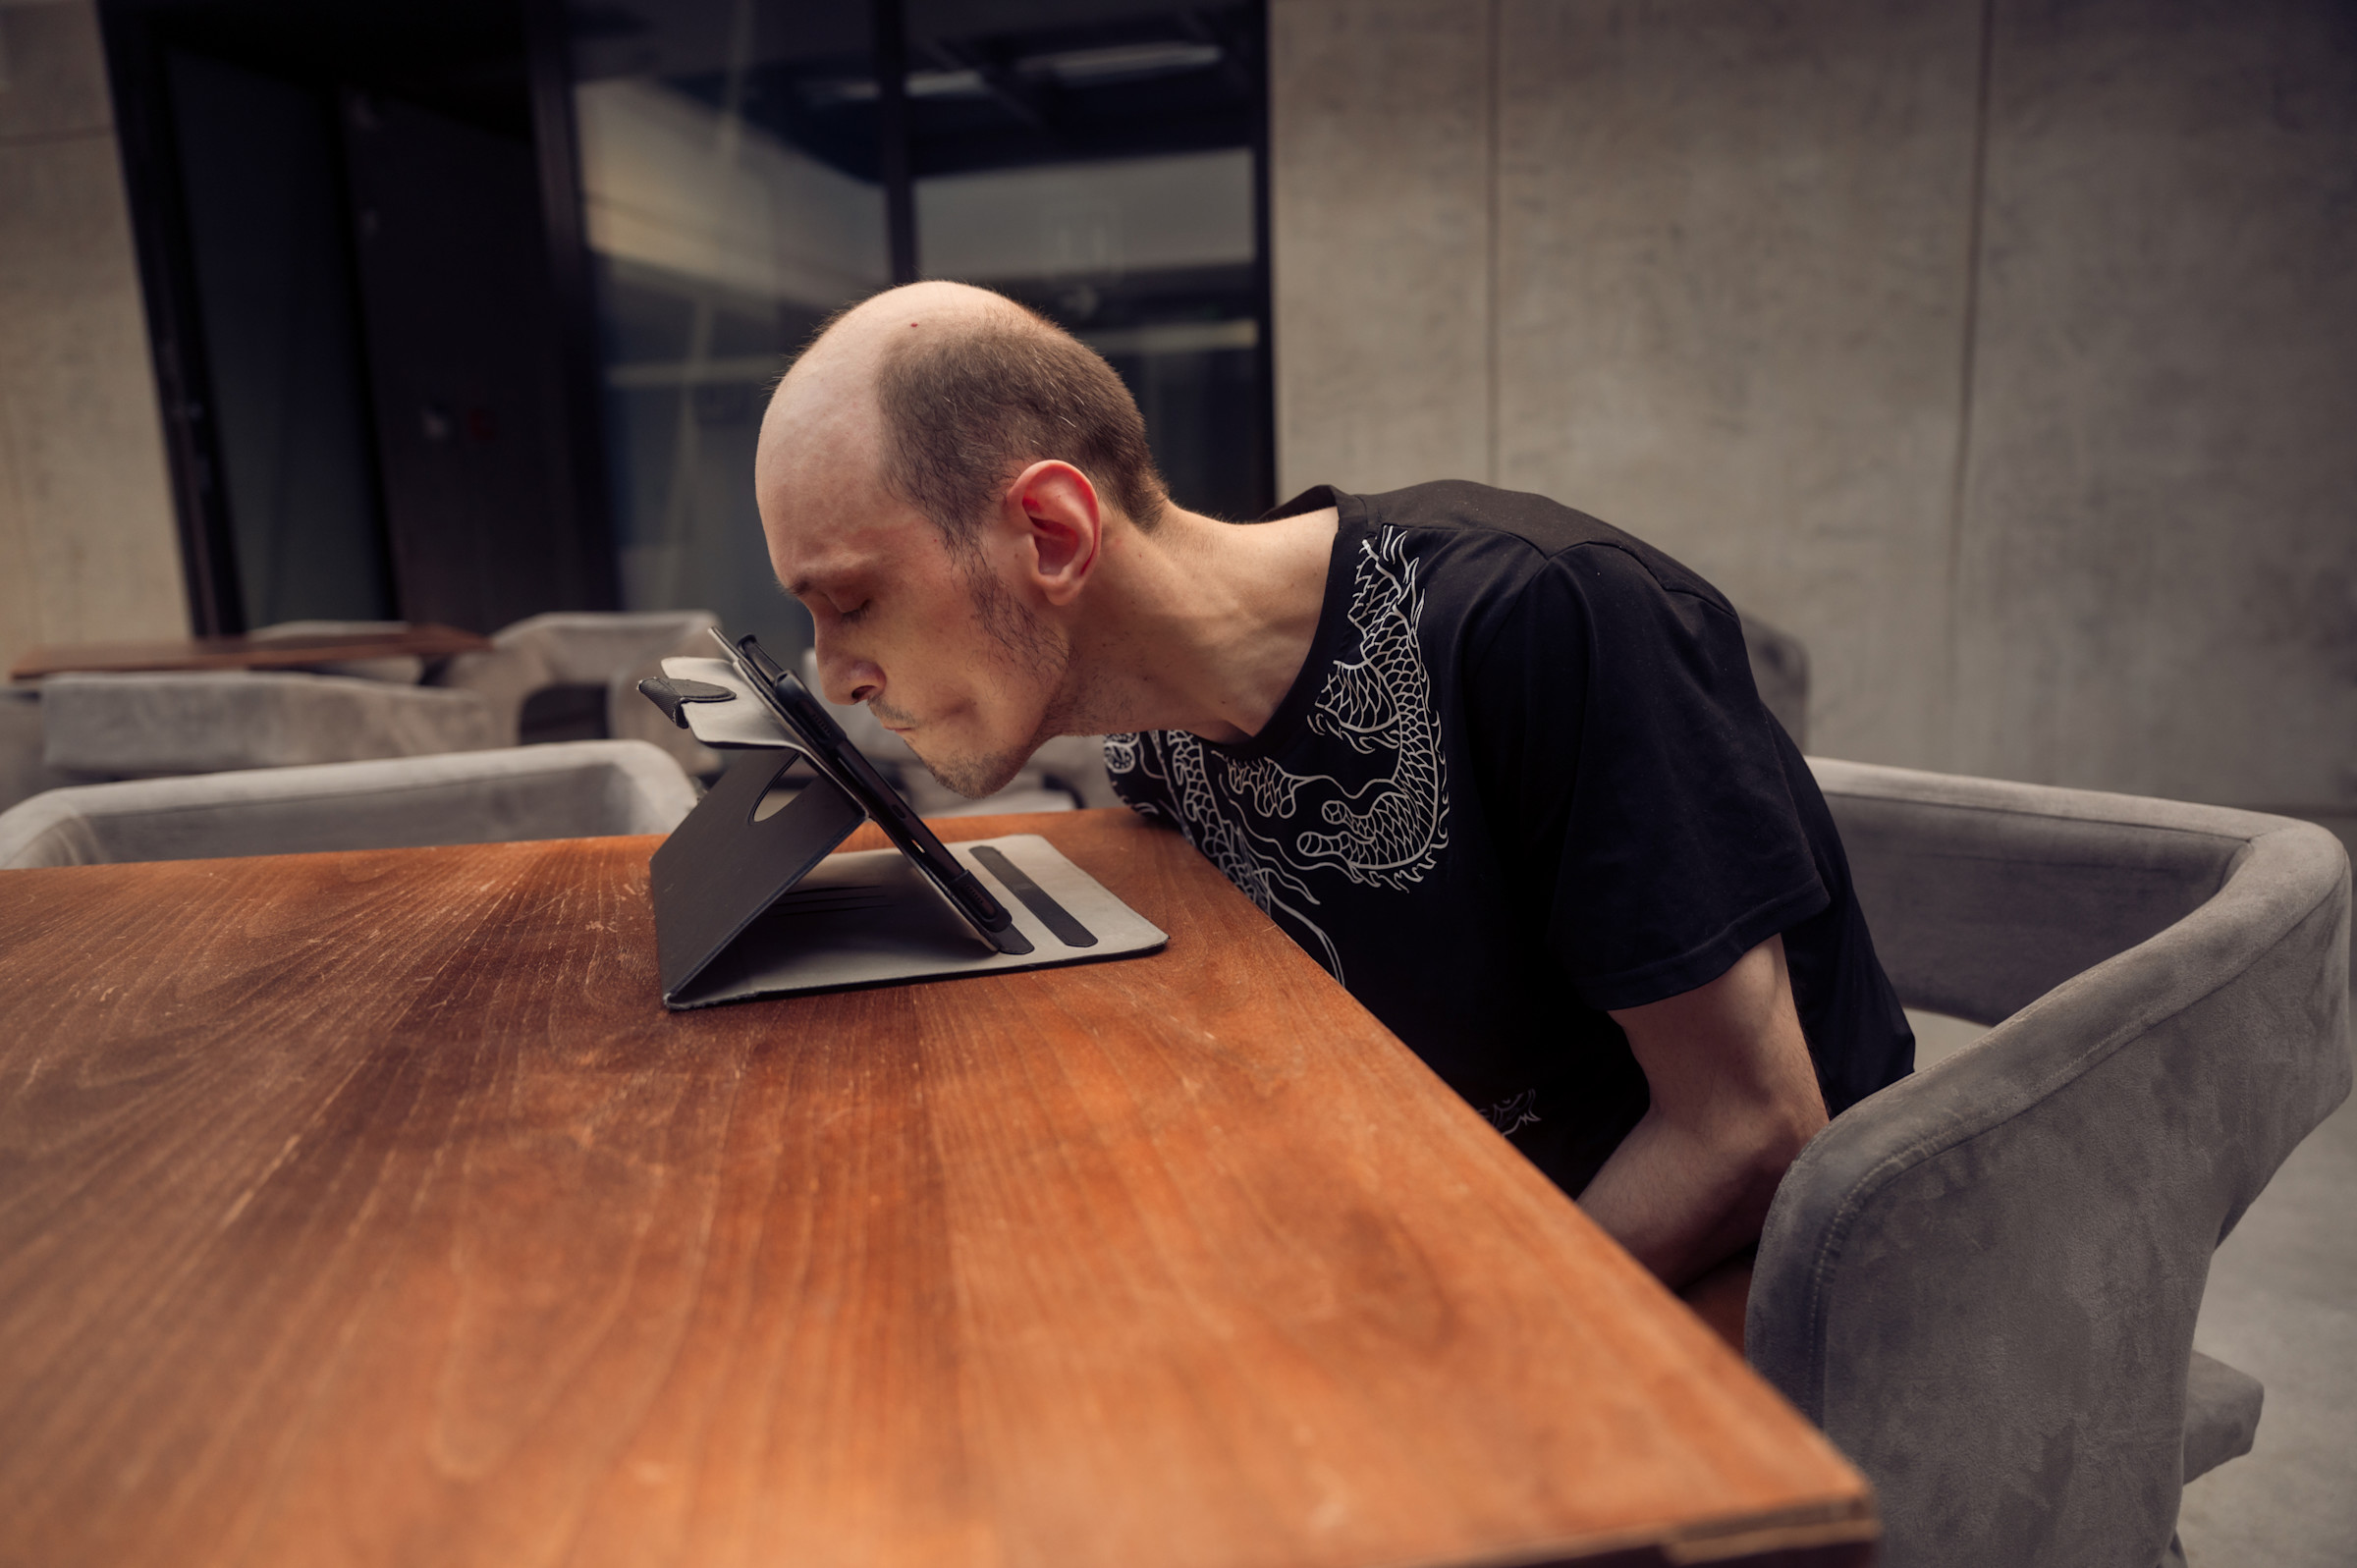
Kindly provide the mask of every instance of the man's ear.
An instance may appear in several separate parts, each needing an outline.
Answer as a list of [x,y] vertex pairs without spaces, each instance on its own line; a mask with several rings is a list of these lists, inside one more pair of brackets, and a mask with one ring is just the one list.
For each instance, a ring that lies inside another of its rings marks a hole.
[[1019,530],[1025,549],[1025,563],[1041,594],[1054,606],[1068,605],[1079,593],[1100,557],[1106,519],[1095,489],[1084,473],[1066,461],[1046,460],[1031,464],[1015,477],[1006,493],[1004,510],[1010,529]]

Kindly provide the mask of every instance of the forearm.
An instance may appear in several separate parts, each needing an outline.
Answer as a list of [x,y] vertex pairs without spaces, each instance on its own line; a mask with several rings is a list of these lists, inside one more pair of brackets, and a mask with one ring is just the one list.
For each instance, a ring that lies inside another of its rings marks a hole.
[[1649,1111],[1601,1168],[1578,1200],[1581,1208],[1657,1276],[1675,1289],[1757,1241],[1777,1185],[1806,1135],[1757,1127],[1729,1129],[1716,1137],[1669,1119],[1657,1110]]
[[1651,1091],[1651,1108],[1580,1196],[1582,1209],[1674,1289],[1758,1239],[1770,1204],[1786,1168],[1827,1118],[1789,988],[1781,940],[1772,937],[1747,952],[1720,978],[1689,993],[1612,1014],[1623,1029]]

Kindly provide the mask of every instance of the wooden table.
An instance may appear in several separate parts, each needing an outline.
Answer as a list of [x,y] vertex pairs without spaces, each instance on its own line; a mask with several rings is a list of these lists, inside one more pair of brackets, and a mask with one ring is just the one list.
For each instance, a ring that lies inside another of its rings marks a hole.
[[1037,830],[1173,936],[1159,956],[667,1015],[657,1003],[644,838],[0,872],[0,1563],[404,1564],[1288,1565],[1871,1561],[1868,1489],[1826,1443],[1189,848],[1121,812],[944,823],[952,836]]
[[339,662],[411,656],[428,659],[492,649],[489,637],[445,625],[421,623],[391,630],[260,638],[234,636],[141,642],[94,643],[36,647],[18,659],[9,672],[13,680],[27,680],[65,672],[161,672],[252,669],[296,669]]

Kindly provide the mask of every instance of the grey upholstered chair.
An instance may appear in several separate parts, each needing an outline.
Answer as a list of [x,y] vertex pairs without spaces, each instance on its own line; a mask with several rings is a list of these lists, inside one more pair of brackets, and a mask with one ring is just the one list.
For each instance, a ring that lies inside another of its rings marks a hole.
[[45,759],[45,743],[38,688],[29,684],[0,682],[0,811],[42,790],[84,781],[70,773],[48,767]]
[[525,703],[536,692],[555,686],[589,686],[603,689],[606,736],[645,740],[670,753],[688,772],[706,776],[720,770],[722,760],[672,724],[635,690],[639,678],[661,675],[661,658],[676,655],[711,655],[715,650],[707,631],[719,623],[708,610],[648,612],[555,612],[524,619],[492,634],[492,651],[456,656],[431,676],[434,686],[476,695],[490,704],[505,744],[517,743]]
[[1806,647],[1798,638],[1752,616],[1738,613],[1757,692],[1798,748],[1806,748],[1810,673]]
[[427,756],[233,772],[54,788],[0,813],[0,869],[669,832],[695,804],[695,785],[671,757],[640,741],[597,740]]
[[[464,751],[516,743],[494,707],[479,696],[420,687],[429,667],[415,655],[377,659],[329,661],[301,670],[69,674],[44,679],[31,714],[51,785]],[[275,623],[249,633],[257,641],[404,629],[403,622],[313,620]]]
[[2255,1381],[2190,1350],[2211,1255],[2294,1146],[2347,1095],[2351,1079],[2347,1024],[2350,899],[2347,860],[2336,838],[2314,825],[2224,809],[1821,761],[1813,763],[1842,834],[1878,951],[1905,1003],[1996,1026],[1977,1044],[1849,1109],[1805,1149],[1779,1191],[1760,1249],[1747,1319],[1746,1353],[1871,1478],[1881,1497],[1888,1568],[2148,1568],[2179,1557],[2171,1534],[2183,1480],[2249,1448],[2261,1391]]
[[[708,652],[708,611],[555,614],[531,617],[494,633],[492,650],[444,660],[433,667],[414,657],[326,663],[305,671],[76,674],[46,677],[36,705],[0,735],[21,753],[27,724],[39,738],[38,772],[45,780],[117,780],[431,754],[516,745],[526,701],[551,686],[587,686],[600,690],[605,736],[648,740],[694,774],[716,772],[720,762],[635,695],[635,681],[671,653]],[[399,622],[299,622],[259,628],[255,639],[398,628]]]
[[513,744],[493,706],[474,693],[316,673],[210,671],[182,673],[60,674],[43,679],[38,708],[47,768],[105,779],[144,778],[452,752]]

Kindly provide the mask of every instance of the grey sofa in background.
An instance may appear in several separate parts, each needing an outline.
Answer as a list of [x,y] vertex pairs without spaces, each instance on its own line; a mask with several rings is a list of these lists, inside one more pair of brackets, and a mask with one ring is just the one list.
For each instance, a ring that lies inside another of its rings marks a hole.
[[2348,1095],[2349,866],[2338,840],[2311,825],[2256,813],[1813,760],[1842,836],[1877,948],[1904,1003],[1996,1026],[1977,1044],[1849,1109],[1808,1146],[1780,1188],[1759,1251],[1745,1333],[1747,1355],[1877,1486],[1888,1568],[2147,1568],[2181,1559],[2171,1536],[2182,1481],[2250,1447],[2262,1394],[2256,1382],[2190,1348],[2211,1256],[2291,1149]]
[[[599,694],[592,734],[648,741],[692,773],[716,773],[720,762],[636,696],[635,681],[671,653],[709,652],[707,611],[649,613],[557,613],[529,618],[493,634],[493,649],[429,664],[415,657],[328,662],[307,670],[63,674],[11,691],[0,723],[0,807],[59,784],[446,753],[517,745],[528,702],[551,687],[587,687]],[[402,622],[297,622],[259,628],[255,640],[398,629]]]
[[114,779],[183,775],[465,751],[515,744],[492,706],[475,693],[313,673],[209,671],[122,674],[62,674],[45,677],[39,698],[45,764],[51,769]]
[[89,781],[70,773],[47,766],[42,713],[38,687],[28,683],[0,682],[0,809],[47,789]]
[[0,869],[670,832],[696,802],[696,786],[668,754],[637,740],[596,740],[426,756],[230,772],[54,788],[0,813]]

